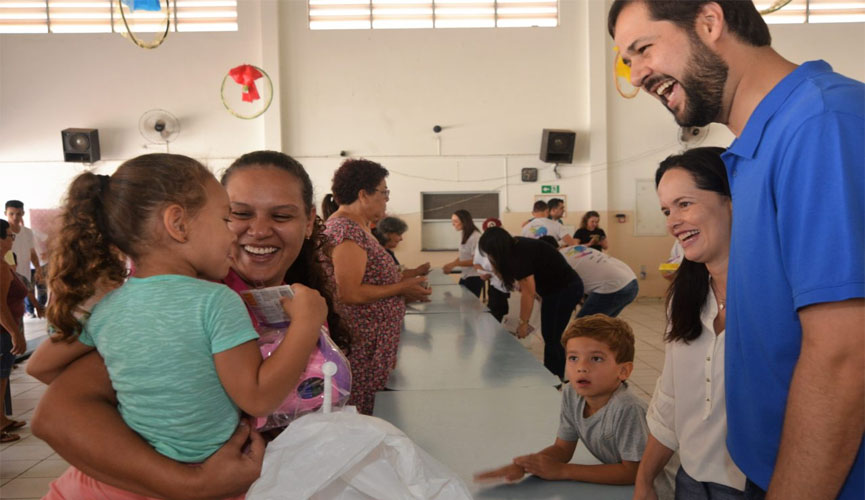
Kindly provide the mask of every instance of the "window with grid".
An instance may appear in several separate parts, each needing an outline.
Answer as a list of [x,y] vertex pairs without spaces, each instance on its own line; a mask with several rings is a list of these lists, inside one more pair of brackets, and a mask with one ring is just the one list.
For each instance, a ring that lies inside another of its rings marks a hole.
[[[0,33],[95,33],[124,32],[125,28],[119,10],[119,0],[0,0]],[[160,0],[161,7],[169,6],[170,30],[176,32],[207,31],[237,31],[237,0]],[[164,30],[165,11],[155,12],[139,10],[125,14],[133,32],[156,32]]]
[[395,29],[418,28],[467,28],[490,27],[529,27],[533,26],[554,27],[558,25],[558,0],[309,0],[309,28],[316,30],[339,29]]
[[[859,22],[865,22],[865,0],[790,0],[792,1],[779,10],[763,16],[768,24],[834,23]],[[758,10],[764,10],[774,4],[774,0],[758,0],[754,2]]]

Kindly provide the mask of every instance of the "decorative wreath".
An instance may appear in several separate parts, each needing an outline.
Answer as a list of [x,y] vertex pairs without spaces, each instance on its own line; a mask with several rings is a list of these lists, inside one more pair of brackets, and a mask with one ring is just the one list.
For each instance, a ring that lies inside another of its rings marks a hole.
[[130,29],[124,8],[125,5],[130,11],[143,10],[156,12],[162,10],[159,0],[118,0],[118,9],[126,31],[120,33],[123,37],[128,39],[140,48],[147,49],[153,49],[161,45],[164,41],[168,34],[170,26],[170,0],[166,0],[165,17],[163,22],[165,27],[152,41],[146,42],[139,39]]
[[[222,81],[220,92],[221,101],[227,110],[233,115],[242,119],[253,119],[263,114],[270,107],[273,97],[273,86],[272,81],[268,74],[261,68],[253,65],[245,64],[231,69],[225,76]],[[231,80],[242,86],[242,101],[250,103],[261,99],[255,81],[262,78],[265,80],[264,100],[263,107],[257,112],[250,114],[241,113],[233,109],[226,99],[226,83]]]

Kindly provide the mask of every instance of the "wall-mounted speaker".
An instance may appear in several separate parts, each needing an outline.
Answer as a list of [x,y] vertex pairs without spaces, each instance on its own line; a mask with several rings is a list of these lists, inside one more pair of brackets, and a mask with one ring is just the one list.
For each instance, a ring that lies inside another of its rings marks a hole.
[[542,140],[540,155],[541,160],[548,163],[572,163],[575,143],[575,132],[566,130],[543,129]]
[[523,168],[521,171],[521,180],[524,182],[536,182],[538,178],[538,168]]
[[69,128],[61,131],[63,145],[64,161],[71,162],[94,163],[100,159],[100,151],[98,133],[98,129]]

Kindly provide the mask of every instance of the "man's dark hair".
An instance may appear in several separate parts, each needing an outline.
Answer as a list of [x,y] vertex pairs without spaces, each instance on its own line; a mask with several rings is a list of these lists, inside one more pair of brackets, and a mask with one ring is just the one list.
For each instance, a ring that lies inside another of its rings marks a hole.
[[547,210],[549,207],[547,203],[543,200],[537,200],[539,201],[535,201],[532,210],[534,212],[538,212]]
[[4,210],[10,208],[24,209],[24,205],[22,201],[18,200],[10,200],[5,203],[5,206]]
[[616,22],[622,10],[630,3],[641,1],[645,3],[653,20],[658,21],[669,21],[688,32],[693,34],[696,17],[703,5],[709,3],[716,3],[722,8],[725,21],[730,30],[742,41],[753,46],[767,46],[771,44],[771,36],[768,28],[762,16],[751,1],[740,0],[672,0],[614,0],[608,15],[608,31],[614,38]]
[[563,205],[564,201],[563,199],[557,198],[553,198],[549,200],[547,204],[550,210],[554,209],[562,205]]

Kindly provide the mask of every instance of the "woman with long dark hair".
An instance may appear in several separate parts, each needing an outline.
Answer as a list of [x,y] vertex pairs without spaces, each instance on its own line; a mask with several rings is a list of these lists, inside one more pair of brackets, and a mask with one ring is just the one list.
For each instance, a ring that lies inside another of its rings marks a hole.
[[475,295],[479,297],[483,286],[483,282],[478,271],[474,268],[473,259],[481,234],[474,222],[470,213],[466,210],[460,209],[452,214],[451,221],[455,230],[461,233],[461,239],[457,258],[443,266],[444,273],[449,274],[456,267],[462,267],[462,274],[459,283],[467,288]]
[[676,498],[741,498],[746,478],[733,462],[726,448],[726,413],[724,377],[724,356],[726,285],[732,213],[730,190],[724,164],[721,159],[722,148],[706,147],[692,149],[664,160],[656,171],[656,183],[658,195],[669,233],[682,243],[684,258],[668,290],[667,296],[668,322],[664,368],[646,415],[650,433],[637,475],[634,498],[656,498],[652,486],[653,479],[664,467],[678,448],[681,464],[676,477]]
[[[33,432],[63,454],[68,461],[104,483],[151,497],[220,498],[242,494],[258,476],[264,447],[260,436],[242,424],[226,445],[197,468],[181,464],[159,454],[128,427],[118,413],[116,397],[102,359],[94,353],[72,364],[49,387],[32,419]],[[230,200],[229,228],[237,238],[231,251],[231,271],[224,281],[232,289],[299,283],[317,290],[328,304],[327,324],[336,344],[350,352],[349,331],[332,307],[335,291],[328,274],[330,246],[314,207],[312,182],[301,164],[281,152],[259,151],[241,156],[224,173],[221,180]],[[241,452],[247,437],[253,439],[248,455]],[[61,262],[52,260],[52,265],[60,266]]]
[[513,237],[501,227],[491,227],[484,232],[479,241],[479,248],[489,259],[495,272],[509,291],[520,289],[520,317],[517,337],[524,338],[529,332],[528,325],[536,294],[541,298],[541,331],[545,343],[544,354],[544,366],[561,379],[564,375],[565,355],[561,337],[575,308],[583,297],[583,282],[556,248],[542,241],[523,237]]

